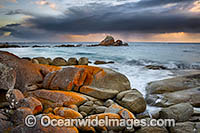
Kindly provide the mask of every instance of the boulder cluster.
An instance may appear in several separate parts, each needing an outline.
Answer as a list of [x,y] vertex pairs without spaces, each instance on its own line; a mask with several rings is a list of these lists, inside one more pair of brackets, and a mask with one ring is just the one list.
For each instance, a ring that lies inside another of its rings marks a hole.
[[141,93],[136,89],[131,89],[129,80],[122,74],[106,68],[102,68],[85,65],[76,65],[63,68],[57,66],[41,64],[35,64],[28,60],[22,59],[11,53],[0,51],[0,89],[2,97],[0,99],[0,131],[5,132],[48,132],[64,132],[68,133],[87,132],[106,132],[110,131],[117,132],[133,132],[139,129],[126,129],[126,127],[118,127],[114,126],[104,127],[55,127],[51,126],[47,127],[42,127],[39,121],[38,123],[32,128],[26,126],[24,121],[27,115],[34,115],[38,121],[42,116],[46,115],[53,119],[74,119],[79,118],[86,119],[84,118],[94,119],[97,117],[102,118],[109,117],[107,118],[126,119],[136,119],[137,114],[143,113],[146,109],[146,103]]
[[171,133],[199,133],[200,131],[200,111],[199,111],[194,108],[199,108],[200,106],[200,72],[198,71],[196,72],[190,73],[189,75],[181,76],[169,79],[162,80],[149,83],[146,88],[147,95],[146,96],[146,100],[149,105],[161,108],[161,110],[157,113],[155,113],[154,117],[156,118],[169,119],[175,119],[177,123],[175,127],[168,128]]
[[[150,133],[200,133],[200,112],[194,108],[200,108],[200,101],[199,97],[200,93],[200,73],[196,72],[186,76],[182,76],[149,83],[146,88],[147,93],[146,98],[136,89],[131,89],[129,81],[126,76],[122,74],[107,68],[103,68],[85,65],[73,65],[62,68],[63,67],[45,64],[32,63],[33,60],[22,59],[11,53],[0,51],[0,132],[22,132],[26,133],[33,132],[62,132],[67,133],[90,132],[105,132]],[[44,127],[39,122],[42,116],[48,116],[53,119],[94,119],[97,117],[101,119],[106,117],[114,119],[145,119],[147,122],[153,119],[175,119],[176,125],[170,127],[166,125],[160,126],[137,126],[131,129],[130,129],[125,126],[106,126],[102,127],[98,126],[86,126],[56,127],[52,126]],[[25,125],[25,119],[27,115],[34,115],[38,121],[36,125],[30,128]],[[146,109],[147,104],[160,108],[162,108],[150,115]]]
[[[85,57],[82,57],[79,59],[72,57],[67,60],[65,60],[65,59],[61,57],[57,57],[52,60],[51,58],[39,57],[30,58],[28,57],[22,57],[22,59],[30,61],[35,64],[43,64],[47,65],[60,66],[66,66],[81,65],[87,65],[93,62],[89,61],[89,59]],[[100,60],[96,60],[98,61],[94,61],[93,64],[97,65],[108,64],[113,64],[116,62],[112,61],[108,61],[108,62]]]

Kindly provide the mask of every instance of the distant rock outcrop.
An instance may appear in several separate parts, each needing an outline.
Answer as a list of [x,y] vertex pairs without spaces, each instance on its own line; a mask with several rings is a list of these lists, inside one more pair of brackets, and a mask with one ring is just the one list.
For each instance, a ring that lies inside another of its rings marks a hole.
[[113,37],[111,36],[106,36],[106,38],[104,40],[100,42],[99,46],[128,46],[128,44],[127,43],[123,43],[123,41],[119,40],[115,41]]

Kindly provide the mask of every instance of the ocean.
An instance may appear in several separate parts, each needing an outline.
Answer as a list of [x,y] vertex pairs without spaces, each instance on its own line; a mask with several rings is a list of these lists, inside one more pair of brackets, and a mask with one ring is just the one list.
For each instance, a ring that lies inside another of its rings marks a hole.
[[[44,42],[36,43],[17,43],[18,45],[31,46],[35,45],[39,45],[43,46],[48,45],[52,46],[52,47],[48,48],[47,47],[37,48],[26,47],[24,48],[8,48],[0,49],[6,51],[13,53],[20,57],[50,57],[48,58],[62,57],[66,59],[66,60],[71,57],[75,57],[78,59],[81,57],[85,57],[89,58],[89,61],[93,62],[97,60],[109,61],[113,61],[116,63],[112,64],[98,65],[99,67],[103,67],[110,68],[119,72],[127,76],[131,83],[131,87],[137,89],[145,96],[146,92],[145,91],[146,84],[152,81],[160,80],[172,77],[177,76],[179,71],[189,70],[200,69],[200,44],[188,43],[181,44],[179,43],[141,43],[143,42],[138,43],[134,42],[130,43],[128,47],[87,47],[84,45],[93,44],[98,44],[96,43],[91,43],[87,42],[83,43],[78,42],[68,43],[46,43]],[[147,65],[161,65],[166,67],[170,70],[150,70],[144,67]],[[74,45],[83,44],[83,47],[53,47],[54,46],[63,44],[72,44]],[[93,63],[89,65],[95,66]]]

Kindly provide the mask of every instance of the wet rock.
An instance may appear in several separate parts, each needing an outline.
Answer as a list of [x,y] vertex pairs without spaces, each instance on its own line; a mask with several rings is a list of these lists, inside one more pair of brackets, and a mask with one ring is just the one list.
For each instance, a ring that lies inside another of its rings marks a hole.
[[56,115],[58,115],[65,118],[78,119],[80,119],[84,117],[78,112],[72,109],[64,107],[58,107],[54,109],[55,116]]
[[70,45],[72,44],[64,45],[65,44],[61,45],[57,45],[54,47],[78,47],[76,46],[80,47],[82,45],[76,45],[78,46],[74,45]]
[[20,46],[19,45],[9,44],[5,43],[7,44],[0,44],[0,48],[20,48]]
[[49,47],[51,46],[43,46],[39,45],[35,45],[31,47],[34,48],[40,48]]
[[193,113],[193,107],[188,103],[179,103],[181,104],[174,105],[167,108],[160,109],[162,110],[159,112],[161,120],[162,119],[174,119],[179,122],[183,122],[189,120],[191,117]]
[[78,65],[88,65],[88,58],[85,57],[81,57],[78,62]]
[[24,97],[24,96],[20,90],[14,89],[12,89],[8,91],[6,95],[6,98],[9,103],[11,108],[17,108],[17,106],[20,100],[25,98]]
[[134,89],[130,90],[124,91],[118,94],[116,98],[116,101],[121,105],[129,110],[134,113],[141,113],[145,111],[146,109],[146,103],[143,96],[142,95],[138,90]]
[[145,68],[155,70],[166,70],[167,68],[163,66],[155,65],[149,65],[145,66]]
[[26,95],[31,96],[37,98],[42,104],[45,109],[49,108],[50,107],[54,108],[57,107],[66,106],[66,107],[70,105],[75,105],[79,106],[87,101],[86,97],[84,95],[74,92],[57,91],[45,90],[38,90],[30,92]]
[[45,64],[49,65],[49,62],[46,58],[42,57],[35,57],[37,58],[32,58],[38,61],[40,65],[41,64]]
[[64,58],[58,57],[54,59],[53,58],[52,65],[59,66],[67,66],[68,64],[68,63]]
[[163,80],[157,81],[156,81],[149,83],[147,87],[146,88],[147,94],[161,94],[165,93],[178,91],[185,90],[198,87],[200,86],[200,73],[197,73],[195,74],[184,76],[177,77]]
[[3,65],[4,64],[9,67],[14,69],[16,73],[16,78],[15,89],[18,89],[23,92],[30,90],[37,89],[39,84],[42,82],[45,75],[50,72],[53,71],[61,69],[61,68],[53,66],[43,65],[34,64],[29,61],[25,60],[22,59],[10,53],[2,51],[0,51],[0,61]]
[[194,88],[185,90],[177,91],[169,93],[159,94],[147,95],[146,100],[148,104],[155,106],[163,107],[167,107],[177,104],[181,103],[188,102],[193,106],[196,107],[200,107],[200,96],[199,98],[200,92],[200,88],[198,87],[199,88]]
[[16,79],[16,73],[14,69],[9,67],[5,65],[0,63],[0,91],[1,89],[6,90],[13,89],[15,85]]
[[71,65],[78,65],[78,60],[75,58],[69,58],[68,60],[68,64]]
[[104,64],[108,64],[108,63],[104,61],[100,61],[98,60],[93,63],[97,65]]
[[17,107],[17,108],[22,107],[27,107],[31,109],[33,113],[33,114],[37,114],[41,112],[42,112],[43,108],[43,107],[40,101],[33,97],[29,97],[27,98],[22,99],[18,102]]
[[102,41],[101,41],[99,45],[102,46],[110,46],[114,44],[114,42],[115,42],[113,37],[111,36],[106,36],[106,38]]

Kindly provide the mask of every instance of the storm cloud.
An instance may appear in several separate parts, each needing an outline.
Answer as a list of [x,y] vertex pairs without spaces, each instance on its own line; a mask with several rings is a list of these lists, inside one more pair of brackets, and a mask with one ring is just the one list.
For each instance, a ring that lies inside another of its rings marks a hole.
[[[5,27],[0,28],[0,31],[11,31],[13,36],[21,38],[27,38],[38,37],[37,32],[38,34],[45,33],[46,35],[63,34],[79,34],[102,33],[161,33],[172,33],[179,32],[196,33],[200,33],[200,15],[190,13],[189,10],[193,5],[196,0],[142,0],[138,2],[131,2],[119,5],[111,5],[100,3],[92,3],[87,5],[81,6],[76,6],[68,8],[62,15],[58,16],[34,16],[26,20],[24,23],[31,26],[25,27],[22,25],[18,25],[11,28]],[[6,13],[9,15],[20,13],[24,13],[20,9],[20,12],[14,12]]]

